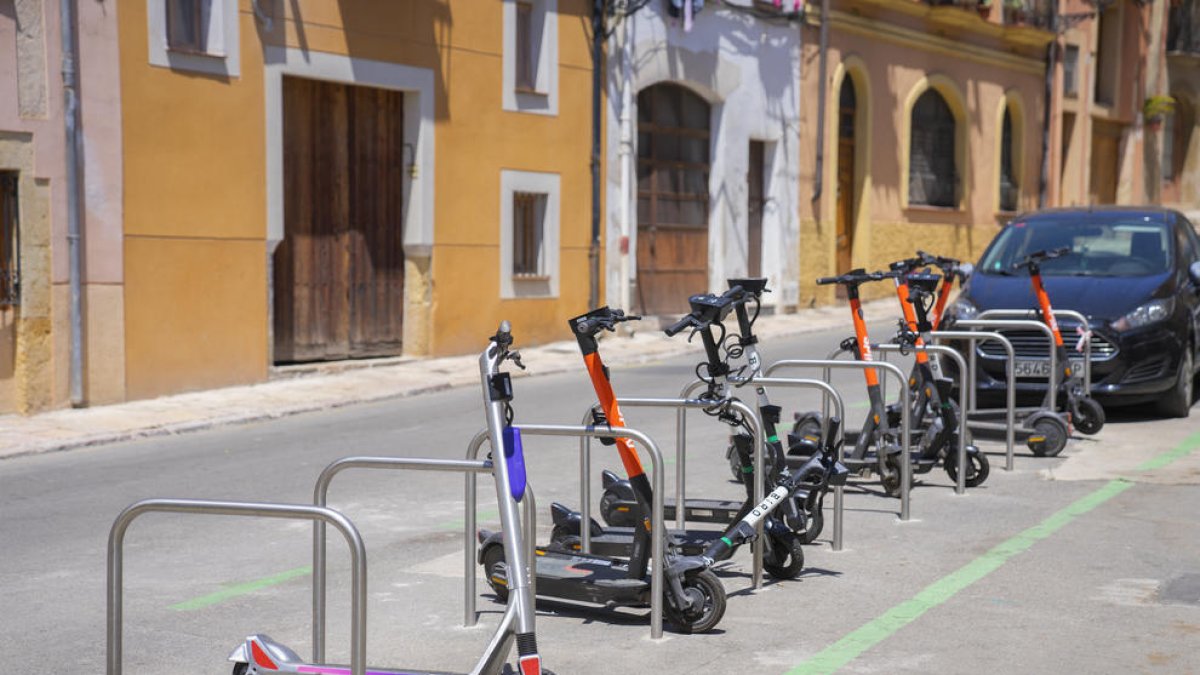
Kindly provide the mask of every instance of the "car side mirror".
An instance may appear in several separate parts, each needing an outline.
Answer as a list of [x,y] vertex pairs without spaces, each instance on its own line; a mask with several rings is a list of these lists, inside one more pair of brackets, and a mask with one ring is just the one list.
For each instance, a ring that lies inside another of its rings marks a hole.
[[1188,269],[1189,276],[1192,282],[1198,286],[1200,286],[1200,260],[1191,264]]

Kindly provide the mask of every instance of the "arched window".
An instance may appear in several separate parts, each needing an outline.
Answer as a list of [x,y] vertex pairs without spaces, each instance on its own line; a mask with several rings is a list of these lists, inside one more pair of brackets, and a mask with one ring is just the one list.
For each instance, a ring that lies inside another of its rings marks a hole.
[[910,133],[911,142],[909,162],[909,204],[948,207],[956,207],[959,179],[956,164],[956,120],[948,104],[938,91],[931,88],[924,92],[915,103],[911,114]]
[[1019,184],[1015,170],[1015,157],[1013,119],[1011,107],[1006,104],[1002,122],[999,176],[999,205],[1001,211],[1016,211],[1019,203]]

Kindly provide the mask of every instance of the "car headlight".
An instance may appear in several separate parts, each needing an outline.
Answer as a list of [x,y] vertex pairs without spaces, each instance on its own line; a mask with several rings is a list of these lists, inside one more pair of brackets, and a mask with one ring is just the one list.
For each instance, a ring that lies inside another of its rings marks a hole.
[[1113,327],[1119,331],[1125,331],[1142,327],[1168,318],[1174,310],[1174,298],[1164,298],[1151,301],[1136,308],[1113,323]]
[[946,315],[954,321],[969,320],[976,318],[979,312],[977,307],[967,299],[961,297],[950,304],[946,311]]

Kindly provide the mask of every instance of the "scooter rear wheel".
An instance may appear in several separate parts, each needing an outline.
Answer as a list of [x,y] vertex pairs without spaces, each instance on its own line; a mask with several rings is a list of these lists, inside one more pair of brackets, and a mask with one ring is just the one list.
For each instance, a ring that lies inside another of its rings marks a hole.
[[[964,482],[965,486],[969,488],[977,487],[985,482],[990,472],[990,464],[986,455],[980,451],[973,455],[968,453],[967,458],[968,467]],[[948,453],[943,461],[943,466],[951,481],[957,483],[958,477],[957,454],[957,447]]]
[[1099,432],[1104,425],[1106,417],[1103,407],[1096,401],[1089,397],[1080,397],[1075,399],[1072,409],[1072,423],[1082,434],[1093,435]]
[[666,604],[668,620],[681,632],[686,634],[707,632],[718,625],[726,609],[726,595],[724,587],[714,573],[707,569],[702,569],[697,572],[686,576],[682,581],[684,593],[694,602],[695,609],[681,610],[671,607],[669,600]]
[[1068,429],[1063,421],[1058,416],[1045,416],[1036,420],[1032,426],[1033,434],[1027,440],[1027,445],[1036,457],[1055,457],[1065,448],[1069,435]]
[[801,538],[789,532],[777,537],[772,537],[772,549],[769,558],[764,557],[763,567],[774,579],[787,580],[797,578],[803,570],[804,562],[803,542]]
[[507,602],[508,597],[507,576],[507,568],[504,556],[503,546],[494,545],[486,550],[482,558],[482,564],[487,582],[500,602]]

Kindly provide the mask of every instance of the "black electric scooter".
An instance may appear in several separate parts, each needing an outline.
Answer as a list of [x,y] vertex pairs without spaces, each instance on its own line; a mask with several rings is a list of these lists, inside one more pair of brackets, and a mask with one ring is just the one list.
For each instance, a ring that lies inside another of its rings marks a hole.
[[[651,537],[664,537],[665,615],[680,633],[706,632],[718,625],[726,608],[726,595],[723,585],[710,568],[715,555],[683,556],[670,549],[667,532],[651,532],[649,515],[652,503],[651,487],[634,446],[628,438],[617,438],[615,444],[636,491],[639,525],[634,531],[632,549],[628,560],[599,555],[571,552],[557,546],[537,548],[535,558],[536,589],[539,597],[610,607],[645,607],[650,605],[652,588],[649,570]],[[594,388],[612,428],[624,426],[609,377],[598,351],[597,334],[633,317],[624,317],[623,312],[602,308],[570,320],[569,324],[579,343]],[[480,543],[479,560],[489,584],[499,599],[505,601],[509,590],[508,571],[502,533],[481,530],[478,535]]]

